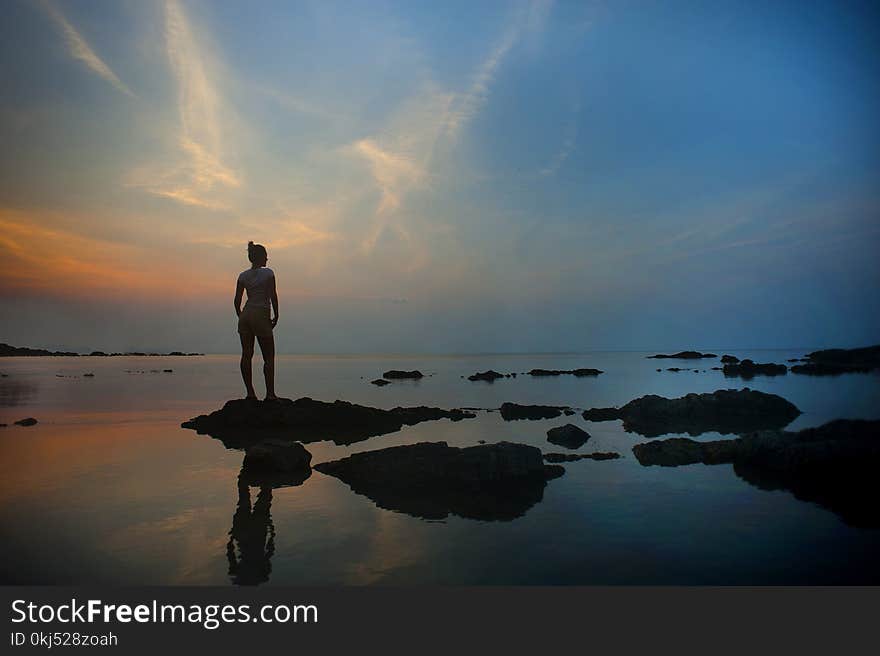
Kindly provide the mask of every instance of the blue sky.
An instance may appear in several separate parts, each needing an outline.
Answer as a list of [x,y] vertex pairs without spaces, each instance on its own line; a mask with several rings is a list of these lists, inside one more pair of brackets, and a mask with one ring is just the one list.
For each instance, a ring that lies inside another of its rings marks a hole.
[[15,0],[2,6],[0,130],[0,246],[7,313],[0,342],[79,348],[182,348],[224,352],[237,349],[230,299],[249,238],[266,245],[278,279],[282,317],[275,338],[285,352],[377,352],[562,351],[616,348],[846,346],[880,342],[880,221],[880,170],[878,12],[869,3],[539,2],[79,2]]

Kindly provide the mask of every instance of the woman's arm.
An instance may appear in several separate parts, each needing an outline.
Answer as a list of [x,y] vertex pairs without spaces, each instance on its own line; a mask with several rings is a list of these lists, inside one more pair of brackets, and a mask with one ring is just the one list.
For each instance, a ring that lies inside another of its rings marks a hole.
[[269,282],[270,300],[271,304],[274,309],[274,317],[272,320],[272,324],[273,328],[277,325],[279,314],[278,299],[275,276],[273,274]]
[[244,290],[244,286],[239,279],[236,284],[236,288],[234,300],[234,306],[237,316],[240,316],[241,312],[241,303],[243,295]]

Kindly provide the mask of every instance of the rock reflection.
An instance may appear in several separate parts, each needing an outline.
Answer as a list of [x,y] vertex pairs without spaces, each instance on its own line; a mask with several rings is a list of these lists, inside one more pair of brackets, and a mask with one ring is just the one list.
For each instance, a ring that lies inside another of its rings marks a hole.
[[543,492],[548,480],[562,475],[565,470],[561,466],[544,465],[540,450],[531,446],[506,442],[463,448],[450,447],[444,442],[407,445],[354,454],[346,458],[316,465],[318,471],[335,477],[348,484],[355,493],[369,497],[378,507],[429,520],[443,520],[451,514],[470,519],[489,521],[509,521],[522,516],[543,499]]
[[632,450],[641,465],[676,466],[694,464],[733,464],[734,472],[745,481],[763,490],[788,490],[799,500],[814,502],[836,513],[847,524],[864,528],[880,528],[880,508],[876,505],[875,477],[880,461],[880,421],[838,420],[817,427],[796,432],[774,431],[759,431],[728,440],[701,442],[684,438],[674,438],[635,445]]
[[38,389],[37,385],[6,375],[0,379],[0,407],[12,407],[26,405],[30,403],[37,395]]

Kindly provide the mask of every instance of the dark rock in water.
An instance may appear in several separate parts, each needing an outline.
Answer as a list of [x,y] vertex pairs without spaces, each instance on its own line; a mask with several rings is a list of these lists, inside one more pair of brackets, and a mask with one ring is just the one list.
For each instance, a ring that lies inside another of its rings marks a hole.
[[5,423],[0,423],[0,427],[7,427],[7,424]]
[[631,401],[619,409],[619,414],[625,430],[638,433],[647,437],[654,437],[668,433],[686,433],[697,435],[705,432],[740,433],[754,430],[783,428],[801,413],[799,409],[782,397],[745,388],[741,390],[718,390],[712,393],[697,394],[692,393],[680,398],[669,399],[655,395],[649,395]]
[[318,464],[314,468],[320,472],[337,478],[349,485],[354,492],[369,497],[380,507],[427,519],[443,519],[451,514],[477,520],[511,520],[521,516],[542,499],[546,481],[565,472],[561,467],[544,465],[540,450],[531,446],[505,442],[462,448],[449,447],[445,442],[406,445],[354,454],[340,460]]
[[474,413],[428,407],[398,407],[388,411],[338,400],[330,404],[304,397],[295,401],[288,399],[269,401],[242,399],[227,401],[223,408],[208,415],[200,415],[180,425],[185,428],[195,429],[199,434],[207,434],[220,439],[230,448],[242,448],[267,438],[297,440],[305,443],[323,440],[332,440],[337,444],[350,444],[375,436],[398,431],[405,425],[414,425],[420,422],[447,418],[453,421],[476,417]]
[[505,377],[504,375],[497,372],[493,370],[489,370],[485,372],[476,373],[472,375],[468,376],[468,380],[473,381],[479,381],[494,382],[496,379]]
[[416,370],[410,371],[394,370],[390,370],[383,373],[383,378],[391,380],[406,379],[420,379],[424,377],[420,371]]
[[89,354],[91,356],[103,357],[107,357],[109,355],[105,352],[101,351],[94,351]]
[[880,344],[875,346],[852,349],[832,349],[816,351],[808,354],[806,358],[801,360],[807,364],[792,366],[791,373],[821,376],[822,375],[829,375],[833,376],[848,373],[866,373],[880,368]]
[[547,419],[559,417],[564,408],[556,406],[532,405],[522,405],[514,403],[506,402],[501,405],[500,411],[503,419],[507,421],[524,419],[531,420]]
[[94,377],[95,375],[94,373],[90,372],[82,373],[83,377]]
[[589,433],[572,424],[567,424],[563,426],[553,428],[547,431],[548,441],[554,444],[573,449],[578,448],[585,444],[590,437]]
[[617,408],[591,408],[582,413],[583,418],[589,421],[598,422],[615,420],[620,419],[620,410]]
[[543,455],[544,460],[552,463],[569,462],[587,459],[598,460],[596,461],[616,459],[621,458],[620,454],[613,452],[593,452],[595,453],[582,454],[547,453]]
[[695,463],[714,464],[732,463],[736,474],[751,484],[766,490],[789,490],[796,498],[817,503],[838,514],[847,523],[857,527],[880,528],[880,506],[876,502],[876,474],[880,465],[880,421],[850,420],[836,420],[819,427],[794,432],[778,431],[761,431],[745,434],[735,439],[703,443],[683,438],[676,438],[636,445],[632,450],[641,464],[675,466]]
[[853,365],[855,366],[866,365],[880,366],[880,345],[851,349],[830,349],[817,351],[807,354],[809,361],[814,362],[833,363],[841,365]]
[[717,355],[709,353],[702,353],[695,351],[683,351],[673,354],[658,354],[651,356],[647,356],[648,358],[659,359],[689,359],[712,358],[718,357]]
[[741,361],[737,357],[730,355],[725,354],[721,358],[721,362],[724,364],[735,364]]
[[28,417],[14,422],[14,424],[21,426],[32,426],[38,423],[36,419],[32,417]]
[[571,416],[575,414],[575,411],[569,408],[567,408],[563,410],[563,414],[566,416]]
[[724,377],[741,377],[745,379],[750,379],[757,375],[771,376],[784,375],[787,373],[787,365],[768,363],[756,363],[749,359],[745,359],[737,364],[726,364],[723,368]]
[[672,372],[677,372],[691,370],[687,368],[670,367],[665,370]]
[[723,370],[723,367],[712,367],[711,370],[715,370],[719,371]]
[[259,442],[247,448],[240,476],[252,485],[270,485],[274,487],[299,485],[311,475],[311,455],[300,443],[274,439],[267,439]]
[[163,369],[163,372],[166,373],[173,373],[173,369]]
[[537,377],[568,375],[573,375],[577,377],[597,376],[605,372],[601,371],[602,370],[587,368],[578,368],[580,369],[568,370],[559,370],[533,369],[528,372],[529,375]]
[[371,381],[370,380],[371,384],[382,387],[390,384],[391,383],[387,380],[383,379],[375,379]]

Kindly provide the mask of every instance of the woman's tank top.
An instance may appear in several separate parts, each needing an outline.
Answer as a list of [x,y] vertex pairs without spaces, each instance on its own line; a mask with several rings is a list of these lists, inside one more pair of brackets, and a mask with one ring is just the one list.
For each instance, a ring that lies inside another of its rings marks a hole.
[[270,308],[270,284],[274,277],[274,272],[270,269],[266,267],[259,267],[246,270],[239,274],[238,280],[247,291],[247,299],[245,307],[259,307]]

